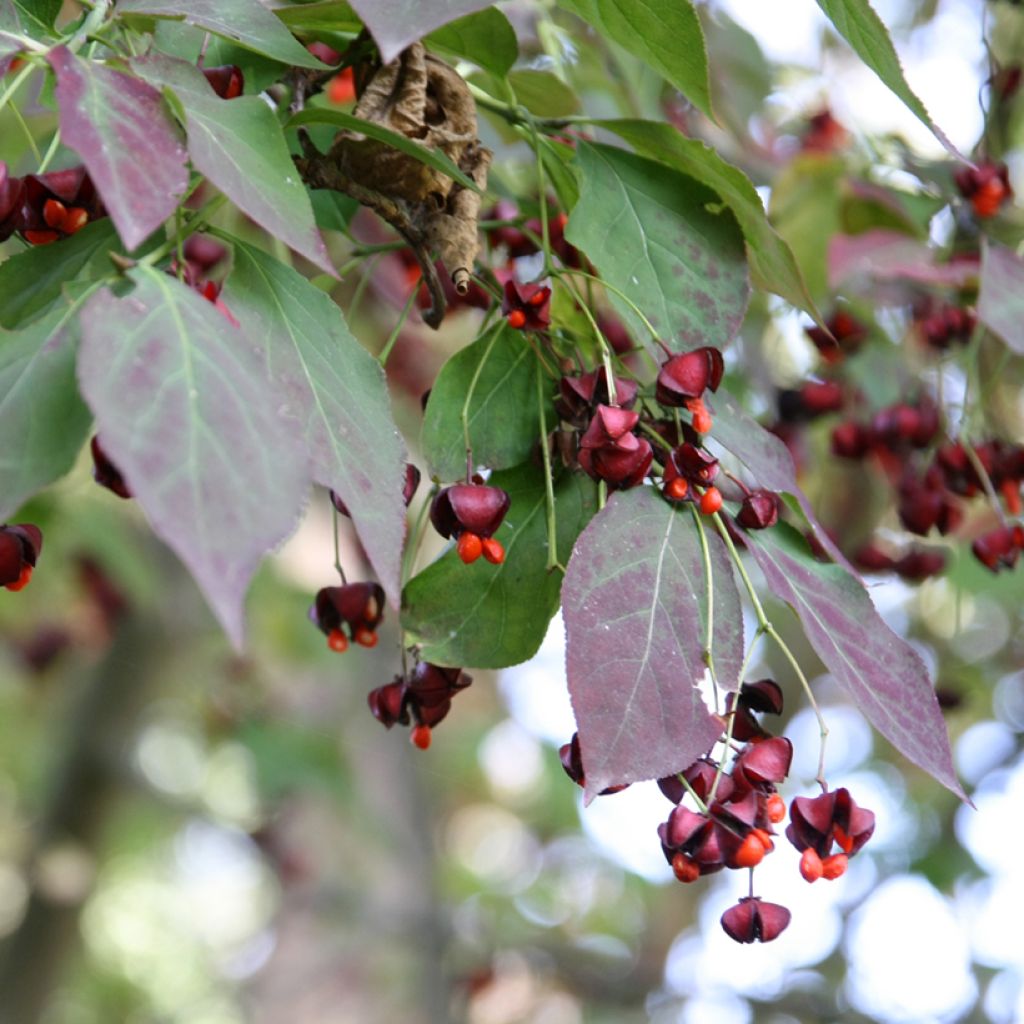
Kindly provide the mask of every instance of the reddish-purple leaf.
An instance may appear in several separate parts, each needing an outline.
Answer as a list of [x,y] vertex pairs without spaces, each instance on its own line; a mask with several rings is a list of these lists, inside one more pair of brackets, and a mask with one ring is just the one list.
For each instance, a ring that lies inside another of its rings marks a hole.
[[171,88],[185,110],[189,154],[195,167],[261,227],[331,275],[336,273],[317,229],[308,192],[296,170],[275,115],[264,101],[254,96],[225,100],[218,97],[201,72],[185,62],[159,55],[134,60],[133,67],[152,84]]
[[[697,688],[705,674],[704,650],[707,601],[706,575],[698,532],[689,509],[675,509],[649,487],[617,493],[579,536],[562,586],[562,599],[567,638],[567,676],[578,728],[588,799],[607,787],[676,773],[708,751],[722,730],[722,721],[710,713]],[[718,537],[708,532],[714,583],[714,662],[720,682],[735,688],[743,653],[742,614],[729,560]]]
[[221,297],[251,338],[257,341],[264,353],[267,368],[297,424],[296,431],[302,439],[313,480],[334,490],[346,502],[363,546],[392,604],[400,605],[400,567],[405,531],[405,450],[392,418],[384,374],[378,362],[353,338],[336,303],[296,271],[258,249],[231,238],[234,249],[234,267]]
[[717,392],[713,400],[715,415],[711,438],[746,466],[758,487],[777,492],[793,495],[818,540],[836,562],[853,572],[853,568],[817,520],[809,501],[797,483],[795,468],[790,454],[784,443],[746,414],[733,396],[723,389]]
[[350,0],[350,5],[360,17],[378,45],[384,63],[391,61],[408,46],[439,27],[460,17],[490,6],[491,0]]
[[983,253],[978,312],[979,319],[1002,338],[1005,343],[1017,353],[1024,354],[1024,262],[1013,250],[985,239],[983,246]]
[[79,154],[128,250],[136,248],[173,213],[188,184],[185,150],[165,109],[161,95],[149,85],[132,76],[111,69],[96,61],[81,61],[63,46],[51,50],[47,57],[56,74],[62,141]]
[[965,795],[955,775],[946,726],[924,663],[911,646],[897,635],[881,620],[864,586],[841,567],[815,561],[802,539],[784,523],[770,529],[747,537],[748,548],[764,574],[770,591],[797,611],[810,645],[874,727],[900,752],[960,797]]
[[191,572],[233,642],[240,647],[243,639],[243,598],[251,578],[263,556],[293,531],[309,487],[306,454],[281,418],[281,395],[267,376],[260,349],[210,303],[180,281],[150,268],[140,267],[128,274],[136,288],[122,299],[105,289],[95,295],[83,310],[78,372],[82,392],[95,416],[106,453],[121,472],[156,532],[179,556]]
[[838,292],[855,284],[869,289],[881,283],[896,279],[929,284],[961,287],[977,276],[978,268],[974,261],[936,262],[937,251],[926,243],[900,232],[884,229],[873,229],[857,235],[836,234],[828,241],[829,287]]

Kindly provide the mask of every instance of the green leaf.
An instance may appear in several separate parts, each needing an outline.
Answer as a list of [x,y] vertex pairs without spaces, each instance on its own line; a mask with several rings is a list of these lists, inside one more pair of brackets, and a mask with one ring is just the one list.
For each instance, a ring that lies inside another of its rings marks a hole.
[[696,179],[715,191],[732,211],[745,237],[752,276],[758,286],[778,294],[792,304],[807,311],[821,324],[821,317],[804,281],[791,249],[770,223],[760,197],[748,177],[700,140],[687,138],[668,124],[634,120],[608,120],[598,124],[627,141],[639,154],[663,163]]
[[382,60],[387,63],[393,60],[409,45],[455,19],[490,6],[488,0],[352,0],[351,5],[359,15],[379,47]]
[[[466,410],[474,463],[501,470],[526,461],[535,447],[540,431],[537,397],[537,358],[521,333],[501,321],[472,344],[452,356],[441,370],[431,391],[422,430],[422,446],[431,475],[442,481],[458,480],[465,473],[466,459],[462,414]],[[553,409],[546,410],[547,423],[554,424]]]
[[94,295],[83,309],[78,374],[82,392],[94,415],[106,452],[121,471],[156,534],[174,550],[189,569],[236,647],[243,643],[243,596],[261,559],[295,529],[309,484],[306,454],[284,416],[282,391],[271,381],[254,341],[193,290],[169,275],[141,265],[128,273],[136,288],[121,299],[105,289]]
[[295,167],[275,115],[261,99],[252,96],[226,100],[219,98],[198,69],[174,58],[155,55],[133,60],[133,67],[147,80],[171,89],[185,110],[189,154],[195,167],[261,227],[331,275],[336,273],[317,229],[309,195]]
[[75,309],[58,309],[18,332],[0,331],[0,435],[4,440],[0,453],[0,521],[5,521],[26,500],[70,469],[88,434],[91,417],[79,394],[75,376],[75,362],[78,328]]
[[297,4],[277,8],[274,13],[287,27],[307,32],[346,32],[358,33],[362,27],[362,21],[352,9],[350,5],[342,0],[326,0],[326,2]]
[[111,69],[98,61],[79,59],[65,46],[53,48],[47,56],[57,78],[56,96],[60,107],[60,126],[63,142],[79,154],[127,248],[135,249],[166,220],[172,216],[189,182],[185,151],[180,142],[178,129],[168,114],[159,92],[136,77]]
[[43,32],[44,37],[52,36],[55,21],[63,6],[62,0],[13,0],[13,5],[21,14],[25,23],[33,33]]
[[257,0],[118,0],[116,12],[120,15],[140,15],[177,19],[224,37],[244,47],[286,64],[323,70],[326,66],[310,54],[303,45],[296,40],[281,21]]
[[555,75],[547,71],[526,69],[512,72],[507,78],[515,93],[516,99],[532,113],[538,116],[558,118],[578,114],[581,109],[580,100],[569,86]]
[[107,247],[120,247],[111,219],[103,218],[87,225],[77,233],[53,245],[31,247],[10,257],[0,265],[0,326],[13,329],[29,321],[59,298],[63,285],[77,277],[97,253]]
[[964,159],[953,144],[932,120],[924,105],[907,83],[895,48],[885,26],[867,0],[817,0],[818,5],[853,50],[881,80],[933,133],[939,141],[957,159]]
[[575,162],[576,152],[574,147],[540,134],[538,138],[540,146],[540,153],[544,168],[559,202],[565,210],[571,210],[579,200],[579,186],[575,172]]
[[499,77],[507,74],[518,57],[518,45],[515,32],[505,15],[492,6],[483,10],[457,19],[428,35],[423,41],[429,49],[438,50],[447,55],[466,59]]
[[[665,340],[687,350],[704,345],[724,346],[735,336],[743,320],[750,293],[743,238],[731,211],[710,212],[708,206],[721,206],[715,193],[690,177],[623,150],[579,142],[580,198],[566,226],[565,237],[588,256],[606,280],[629,296]],[[634,336],[651,345],[649,334],[629,307],[613,294],[612,299]]]
[[428,148],[409,138],[375,123],[363,120],[343,111],[322,107],[308,107],[288,120],[286,127],[293,128],[308,124],[326,124],[356,132],[389,145],[452,178],[464,187],[480,193],[480,188],[466,175],[441,151]]
[[621,46],[645,62],[683,92],[701,111],[714,121],[710,91],[706,48],[702,28],[691,0],[559,0],[560,5],[590,23],[610,41]]
[[270,378],[277,384],[315,481],[336,491],[347,504],[360,540],[389,597],[396,607],[400,599],[400,563],[405,531],[405,506],[402,495],[405,476],[405,451],[393,421],[382,368],[351,335],[338,306],[300,274],[260,250],[227,235],[221,235],[234,246],[234,268],[221,295],[245,334],[259,346]]
[[1003,339],[1007,346],[1017,353],[1024,355],[1024,261],[1012,250],[983,238],[982,262],[978,308],[979,319]]
[[[562,593],[566,638],[566,667],[585,771],[587,799],[609,787],[678,773],[709,750],[722,731],[722,721],[709,711],[698,688],[707,672],[704,654],[707,635],[708,577],[693,509],[675,508],[651,487],[639,487],[615,494],[579,537],[567,570]],[[738,690],[744,648],[742,611],[729,557],[719,536],[707,533],[714,615],[712,649],[718,682],[726,689]]]
[[[506,558],[498,567],[482,559],[465,566],[453,548],[406,584],[403,602],[403,622],[408,642],[422,645],[422,658],[440,665],[499,669],[525,661],[535,654],[559,605],[561,573],[547,571],[547,535],[543,470],[530,464],[492,474],[489,484],[505,488],[511,499],[510,510],[496,536],[505,546]],[[566,474],[555,484],[558,557],[564,563],[568,559],[574,540],[596,510],[596,491],[593,482],[581,474]]]

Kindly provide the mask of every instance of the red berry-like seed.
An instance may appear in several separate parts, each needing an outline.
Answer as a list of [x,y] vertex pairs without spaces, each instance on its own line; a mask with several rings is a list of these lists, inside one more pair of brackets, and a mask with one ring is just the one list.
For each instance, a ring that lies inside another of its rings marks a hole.
[[774,844],[770,834],[766,830],[758,828],[754,828],[750,834],[755,836],[762,845],[766,854],[774,849]]
[[800,872],[802,876],[807,882],[812,883],[822,877],[823,871],[823,864],[817,852],[812,848],[808,847],[803,853],[800,860]]
[[541,289],[536,292],[527,300],[530,305],[535,306],[542,306],[548,297],[547,289]]
[[713,425],[713,421],[711,416],[704,408],[693,413],[692,424],[693,428],[697,433],[702,434],[710,432]]
[[483,552],[483,543],[480,537],[475,534],[466,532],[459,537],[457,544],[457,551],[460,558],[465,564],[471,564],[477,560]]
[[84,208],[78,207],[72,207],[67,210],[63,223],[63,231],[69,236],[75,234],[88,223],[89,217],[88,213]]
[[736,866],[742,868],[753,868],[763,860],[765,853],[765,847],[755,832],[751,832],[743,841],[736,853],[734,859]]
[[410,740],[418,749],[426,751],[430,746],[432,737],[431,729],[428,725],[420,724],[412,728],[410,735]]
[[27,230],[23,233],[26,241],[33,245],[43,245],[50,244],[57,241],[60,237],[57,231],[49,230]]
[[774,824],[781,822],[786,817],[786,805],[784,800],[779,794],[775,793],[768,798],[766,809],[768,818]]
[[502,564],[505,558],[505,551],[501,542],[493,538],[488,538],[481,541],[483,557],[492,564]]
[[342,653],[346,651],[349,645],[348,637],[339,629],[333,629],[328,633],[327,640],[327,644],[330,649],[338,653]]
[[715,486],[710,486],[703,494],[700,501],[700,511],[706,515],[710,515],[720,510],[723,503],[723,499],[719,490]]
[[682,477],[676,477],[667,484],[664,491],[667,497],[673,500],[681,500],[685,498],[689,489],[688,481]]
[[847,854],[839,853],[828,857],[821,861],[822,877],[828,880],[833,880],[842,876],[846,871],[848,864]]
[[515,309],[510,311],[507,317],[507,321],[510,326],[515,329],[522,329],[526,323],[526,315],[521,309]]
[[354,631],[354,640],[360,645],[368,648],[372,648],[376,646],[378,641],[378,636],[374,631],[363,626],[361,626]]
[[688,884],[696,881],[700,874],[700,869],[698,864],[693,859],[678,851],[674,856],[672,862],[672,869],[678,881]]
[[24,565],[21,569],[18,579],[5,585],[8,590],[14,592],[22,590],[30,581],[34,568],[30,565]]
[[833,826],[833,837],[845,853],[849,853],[853,847],[854,841],[852,837],[848,836],[842,828],[837,825]]
[[58,200],[50,199],[45,201],[43,208],[43,219],[48,226],[56,230],[61,230],[64,226],[67,211],[63,203]]

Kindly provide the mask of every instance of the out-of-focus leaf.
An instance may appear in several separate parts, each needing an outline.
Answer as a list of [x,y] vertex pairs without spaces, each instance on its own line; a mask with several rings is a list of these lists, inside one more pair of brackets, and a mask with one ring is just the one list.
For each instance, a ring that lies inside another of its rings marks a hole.
[[12,329],[22,325],[43,311],[60,296],[63,285],[77,277],[93,257],[105,247],[117,244],[117,236],[110,218],[103,218],[87,225],[74,235],[49,246],[34,246],[11,256],[0,265],[0,326]]
[[577,114],[581,109],[580,100],[569,86],[551,72],[539,70],[525,69],[512,72],[508,77],[518,101],[532,113],[542,117],[562,117]]
[[306,455],[280,414],[281,398],[250,338],[188,286],[151,268],[139,267],[129,273],[135,290],[120,299],[105,289],[92,297],[83,310],[78,374],[82,392],[94,415],[107,454],[120,470],[155,531],[179,556],[191,572],[232,641],[240,648],[243,637],[243,602],[246,589],[261,559],[294,529],[309,485]]
[[[577,723],[588,799],[608,787],[677,773],[708,751],[723,730],[723,722],[709,711],[697,687],[706,675],[704,652],[707,624],[707,580],[698,531],[689,509],[676,509],[650,488],[640,487],[615,494],[578,539],[567,571],[562,594],[567,643],[568,683]],[[728,556],[719,537],[707,533],[713,572],[714,620],[713,654],[720,683],[735,689],[743,656],[742,612]]]
[[[615,148],[584,143],[579,144],[580,198],[566,226],[565,237],[585,253],[610,283],[628,295],[668,343],[685,350],[709,344],[724,347],[734,336],[742,323],[750,293],[743,237],[732,214],[727,209],[709,213],[708,206],[719,203],[715,193],[692,178],[649,160]],[[629,307],[613,295],[612,300],[636,337],[651,345],[649,334]]]
[[728,163],[702,141],[685,137],[669,124],[632,120],[610,120],[599,123],[626,141],[640,154],[668,165],[696,179],[715,191],[733,212],[746,240],[752,276],[758,285],[779,295],[794,305],[805,310],[820,322],[820,316],[790,248],[769,222],[761,199],[749,178],[739,169]]
[[883,622],[864,587],[840,566],[816,562],[803,540],[785,523],[747,535],[748,548],[764,574],[770,591],[796,611],[811,646],[872,725],[901,753],[963,799],[964,793],[956,778],[945,722],[924,664],[914,649]]
[[579,187],[575,172],[575,149],[569,145],[546,136],[540,136],[539,140],[541,157],[545,171],[559,201],[565,210],[571,210],[579,200]]
[[921,100],[911,89],[905,78],[897,53],[885,26],[867,0],[817,0],[818,5],[858,56],[881,80],[933,133],[942,145],[955,157],[962,159],[961,155],[932,119]]
[[47,57],[56,74],[62,140],[79,154],[128,250],[136,248],[173,213],[188,184],[186,153],[158,91],[138,78],[111,69],[96,61],[82,61],[63,45],[50,51]]
[[240,45],[286,64],[319,69],[326,67],[292,36],[282,21],[257,0],[118,0],[117,9],[119,15],[141,15],[185,20],[189,24],[220,35]]
[[723,10],[702,5],[699,10],[707,44],[715,110],[719,120],[729,125],[737,136],[742,137],[748,132],[752,118],[763,113],[766,99],[774,87],[772,67],[765,57],[755,36],[731,19]]
[[1024,354],[1024,261],[1010,249],[985,239],[983,250],[978,315],[982,322],[1001,337],[1006,344],[1017,353]]
[[356,132],[389,145],[452,178],[464,187],[480,192],[479,186],[459,169],[443,152],[429,148],[401,134],[343,111],[324,107],[308,107],[289,119],[287,127],[296,127],[309,124],[326,124]]
[[859,285],[863,288],[898,279],[926,284],[959,287],[978,276],[978,264],[968,261],[935,263],[936,251],[925,243],[901,233],[880,229],[876,229],[853,236],[836,233],[829,241],[829,283],[834,290],[841,291],[846,287]]
[[608,39],[638,57],[680,89],[701,111],[714,121],[711,101],[706,47],[702,28],[691,0],[559,0],[559,5],[589,22]]
[[[475,464],[504,469],[526,461],[535,447],[540,430],[537,397],[537,359],[521,332],[513,330],[503,320],[473,343],[452,356],[441,370],[431,391],[423,424],[422,445],[430,474],[443,481],[458,480],[466,470],[466,449],[463,432],[462,413],[466,407],[469,436]],[[547,423],[554,423],[553,410],[548,410]]]
[[13,6],[21,14],[22,22],[34,36],[42,33],[44,37],[52,35],[53,25],[63,6],[62,0],[13,0]]
[[361,20],[348,3],[343,0],[326,0],[318,3],[301,3],[277,7],[274,12],[287,26],[301,31],[316,32],[344,32],[358,33],[362,26]]
[[[512,502],[503,524],[495,535],[506,548],[505,562],[496,566],[482,559],[464,566],[454,547],[407,583],[403,597],[403,624],[408,642],[421,644],[423,660],[449,666],[501,668],[525,661],[537,652],[559,604],[561,573],[547,571],[547,535],[543,470],[530,464],[492,474],[489,484],[506,489]],[[592,481],[581,474],[566,474],[555,484],[559,560],[564,564],[581,529],[596,510],[596,491]]]
[[495,8],[488,7],[483,10],[454,20],[428,35],[424,40],[428,48],[439,50],[445,55],[463,58],[500,77],[507,74],[518,57],[518,44],[514,30],[505,15]]
[[258,249],[228,237],[234,248],[234,268],[221,295],[245,334],[259,346],[270,378],[277,384],[289,421],[297,423],[294,433],[306,457],[314,481],[336,491],[346,503],[363,546],[390,599],[397,608],[400,598],[400,563],[405,531],[405,508],[402,493],[405,477],[405,453],[400,435],[394,425],[383,372],[376,360],[351,336],[340,308],[299,273]]
[[490,6],[489,0],[351,0],[351,6],[360,17],[378,45],[384,63],[391,61],[408,46],[433,31],[459,18]]
[[88,432],[91,416],[79,395],[75,374],[75,361],[78,329],[76,308],[63,308],[55,311],[20,331],[10,332],[0,329],[0,438],[0,521],[6,521],[25,500],[64,474],[71,468]]

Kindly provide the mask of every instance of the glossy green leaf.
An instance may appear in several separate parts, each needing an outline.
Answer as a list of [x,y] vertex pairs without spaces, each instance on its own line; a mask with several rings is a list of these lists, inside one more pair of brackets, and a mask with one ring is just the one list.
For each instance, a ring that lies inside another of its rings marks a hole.
[[245,334],[259,346],[270,378],[275,382],[304,451],[314,481],[337,492],[347,505],[363,546],[391,601],[397,606],[400,598],[400,562],[405,530],[405,507],[401,493],[405,478],[405,451],[393,421],[383,371],[375,359],[353,338],[337,305],[299,273],[258,249],[224,235],[234,248],[234,268],[221,295]]
[[309,124],[326,124],[356,132],[391,146],[455,180],[465,187],[480,192],[479,188],[474,181],[462,172],[443,152],[429,148],[407,137],[375,123],[366,121],[344,111],[323,107],[308,107],[289,119],[287,127],[291,128]]
[[514,30],[505,15],[492,6],[454,20],[428,35],[423,41],[429,49],[440,51],[443,55],[465,59],[500,77],[506,75],[518,57],[518,44]]
[[[422,445],[430,474],[442,481],[458,480],[465,472],[467,462],[462,418],[465,411],[475,464],[501,470],[526,461],[535,447],[540,433],[537,388],[538,363],[534,353],[522,334],[501,321],[473,343],[452,356],[441,370],[431,391],[422,430]],[[547,424],[554,424],[553,409],[547,408]],[[551,389],[545,383],[545,394]]]
[[1012,250],[986,239],[983,244],[978,316],[983,323],[1001,337],[1006,344],[1017,353],[1024,355],[1024,261]]
[[[565,238],[582,250],[599,269],[602,277],[629,296],[670,346],[686,350],[705,345],[724,346],[735,336],[742,322],[750,295],[743,236],[732,214],[706,186],[663,165],[615,148],[584,143],[579,144],[580,198],[569,219]],[[627,305],[612,294],[612,300],[635,336],[651,346],[650,335]]]
[[120,15],[140,15],[177,19],[224,37],[242,46],[286,64],[319,69],[325,68],[288,30],[283,23],[258,0],[118,0],[117,11]]
[[271,379],[253,340],[186,284],[154,269],[140,266],[128,273],[135,289],[120,299],[105,289],[92,297],[83,310],[78,372],[81,390],[94,415],[107,454],[119,468],[154,530],[186,564],[236,647],[243,643],[243,597],[260,560],[294,530],[309,487],[306,455],[284,415],[281,391]]
[[132,62],[135,69],[150,81],[171,89],[185,110],[189,154],[195,167],[260,226],[328,273],[336,273],[316,226],[308,193],[296,169],[275,116],[265,102],[255,96],[225,100],[218,97],[199,70],[181,61],[155,54]]
[[57,77],[56,95],[60,110],[60,126],[63,142],[79,154],[127,248],[135,249],[166,220],[173,215],[188,184],[186,153],[158,91],[138,78],[116,71],[97,61],[80,59],[64,46],[51,50],[47,57]]
[[296,4],[277,7],[274,12],[283,23],[291,28],[309,32],[345,32],[358,33],[362,26],[362,21],[349,4],[343,0],[325,0],[325,2]]
[[[482,559],[465,566],[453,548],[407,583],[403,597],[403,624],[408,642],[422,645],[422,659],[438,664],[483,668],[502,668],[525,661],[537,652],[559,604],[561,572],[547,572],[547,534],[543,470],[530,464],[493,474],[488,483],[508,490],[512,506],[496,536],[505,546],[505,563],[495,566]],[[564,475],[556,484],[558,556],[564,564],[581,529],[596,510],[596,490],[592,481],[581,474]]]
[[[707,632],[708,584],[700,536],[690,508],[675,508],[650,487],[639,487],[616,494],[580,535],[567,570],[562,595],[567,644],[566,663],[570,693],[577,724],[588,799],[609,787],[678,773],[709,750],[722,731],[722,720],[712,715],[698,689],[707,672],[704,654]],[[718,535],[707,534],[712,569],[714,612],[712,651],[719,683],[736,690],[744,652],[742,611],[728,555]]]
[[942,145],[956,157],[962,159],[961,155],[932,119],[922,102],[906,81],[900,61],[886,27],[867,0],[817,0],[818,5],[858,56],[881,80],[933,133]]
[[463,16],[490,6],[489,0],[351,0],[351,6],[360,17],[377,43],[384,63],[390,62],[411,44],[437,29]]
[[882,621],[863,585],[841,567],[816,561],[801,537],[785,523],[767,530],[747,533],[747,547],[764,574],[771,593],[794,608],[810,643],[837,682],[844,688],[871,724],[900,752],[960,797],[965,794],[956,778],[945,722],[926,668],[917,652]]
[[608,39],[638,57],[680,89],[694,105],[713,120],[706,49],[703,32],[693,4],[688,0],[559,0],[559,5],[589,22]]
[[753,280],[759,286],[780,295],[792,304],[805,310],[820,322],[821,318],[789,246],[770,224],[761,199],[749,178],[738,168],[728,163],[714,150],[698,139],[690,139],[668,124],[634,120],[610,120],[600,122],[601,127],[613,132],[644,156],[656,160],[696,179],[715,191],[733,212],[745,238]]
[[111,219],[105,218],[87,225],[74,235],[52,245],[31,247],[6,259],[0,267],[0,326],[11,329],[18,327],[42,312],[60,296],[63,285],[77,277],[97,253],[108,247],[120,247]]
[[32,495],[63,475],[70,469],[88,434],[91,416],[79,394],[75,374],[77,335],[77,309],[61,308],[17,332],[0,331],[0,438],[0,522],[5,521]]

